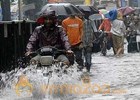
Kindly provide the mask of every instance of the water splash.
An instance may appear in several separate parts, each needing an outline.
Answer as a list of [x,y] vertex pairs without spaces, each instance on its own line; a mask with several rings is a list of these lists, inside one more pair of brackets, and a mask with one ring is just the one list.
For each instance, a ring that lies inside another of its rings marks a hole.
[[[74,84],[80,82],[80,78],[81,72],[77,72],[77,66],[76,64],[72,66],[71,66],[68,68],[61,68],[57,66],[54,65],[49,68],[41,68],[39,69],[35,67],[37,66],[29,66],[23,69],[24,68],[18,68],[9,72],[0,74],[1,83],[0,88],[0,98],[7,100],[11,100],[11,98],[14,100],[67,100],[65,99],[70,100],[76,96],[73,94],[71,94],[67,92],[67,87],[64,86],[64,84]],[[20,91],[20,95],[16,92],[17,86],[16,88],[18,82],[23,85],[21,87],[19,84],[19,91],[20,89],[23,91]],[[59,86],[58,90],[53,90],[53,92],[50,92],[52,88],[52,84],[54,86]],[[25,85],[30,84],[31,84],[32,88],[30,92],[26,92],[31,88]],[[27,84],[22,84],[22,83],[26,83],[27,81]],[[63,89],[63,91],[60,90]],[[21,81],[20,83],[19,80]],[[21,78],[21,80],[19,79]],[[31,91],[31,95],[30,93]],[[22,76],[22,79],[21,77]]]

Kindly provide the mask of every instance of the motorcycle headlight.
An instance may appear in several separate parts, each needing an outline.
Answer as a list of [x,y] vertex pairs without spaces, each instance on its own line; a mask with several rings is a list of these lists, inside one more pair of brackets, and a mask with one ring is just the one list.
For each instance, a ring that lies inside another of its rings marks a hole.
[[41,56],[40,61],[41,65],[51,65],[53,62],[53,57],[51,56]]

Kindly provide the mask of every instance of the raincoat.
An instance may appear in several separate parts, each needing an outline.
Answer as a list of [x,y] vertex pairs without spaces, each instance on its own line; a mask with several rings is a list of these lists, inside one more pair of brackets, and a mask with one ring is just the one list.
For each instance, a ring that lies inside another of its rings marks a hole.
[[45,46],[54,46],[59,49],[64,49],[68,50],[70,49],[70,45],[68,41],[68,38],[66,34],[62,29],[62,27],[55,26],[57,27],[53,28],[55,29],[51,31],[46,31],[45,27],[43,26],[39,26],[37,27],[36,27],[33,33],[29,39],[29,41],[27,45],[27,51],[34,51],[39,48]]

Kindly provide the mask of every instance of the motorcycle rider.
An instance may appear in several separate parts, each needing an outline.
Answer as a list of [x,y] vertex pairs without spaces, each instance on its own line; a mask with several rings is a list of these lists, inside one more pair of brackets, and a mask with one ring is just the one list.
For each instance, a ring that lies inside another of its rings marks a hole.
[[[55,47],[59,49],[63,49],[63,50],[65,49],[68,53],[72,53],[68,39],[67,35],[66,34],[63,30],[63,28],[57,25],[57,19],[55,13],[55,11],[53,10],[48,10],[40,16],[37,20],[37,24],[38,23],[42,25],[36,27],[29,39],[29,41],[26,47],[27,47],[26,51],[28,51],[24,54],[27,56],[29,55],[34,51],[42,47],[46,46],[50,46]],[[67,55],[62,54],[60,55],[58,55],[56,59],[65,63],[66,64],[70,64],[70,63],[67,57],[65,56]],[[38,61],[40,56],[38,54],[36,57],[32,58],[33,60]]]

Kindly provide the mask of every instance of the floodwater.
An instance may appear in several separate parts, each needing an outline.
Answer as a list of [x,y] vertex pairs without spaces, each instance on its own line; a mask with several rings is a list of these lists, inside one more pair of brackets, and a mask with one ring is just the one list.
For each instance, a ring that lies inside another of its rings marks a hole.
[[[10,79],[6,80],[6,74],[2,73],[3,80],[7,83],[6,84],[5,88],[1,89],[0,94],[0,100],[140,100],[140,54],[138,53],[127,53],[127,49],[125,49],[125,54],[121,57],[114,57],[113,54],[112,50],[109,51],[106,57],[100,55],[100,53],[94,53],[92,56],[92,60],[93,66],[92,64],[91,72],[89,77],[89,83],[83,83],[80,78],[84,74],[80,72],[77,72],[75,68],[77,66],[73,66],[73,72],[71,68],[69,72],[69,74],[61,74],[59,78],[57,74],[52,74],[52,76],[48,77],[43,75],[41,70],[36,71],[34,69],[26,71],[26,73],[24,73],[29,80],[29,83],[31,83],[33,89],[31,93],[26,92],[26,90],[20,94],[20,97],[17,92],[16,94],[15,88],[15,84],[19,81],[18,77],[23,74],[23,70],[18,70],[15,74],[11,74]],[[48,93],[47,89],[54,89],[54,87],[52,87],[57,85],[55,84],[59,85],[58,84],[62,86],[66,85],[62,91],[53,93],[54,91],[50,93]],[[40,88],[45,85],[45,92]],[[74,88],[76,90],[70,90]],[[49,82],[49,86],[47,85]],[[68,87],[72,86],[72,88]]]

